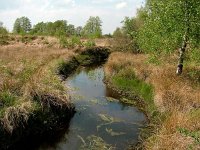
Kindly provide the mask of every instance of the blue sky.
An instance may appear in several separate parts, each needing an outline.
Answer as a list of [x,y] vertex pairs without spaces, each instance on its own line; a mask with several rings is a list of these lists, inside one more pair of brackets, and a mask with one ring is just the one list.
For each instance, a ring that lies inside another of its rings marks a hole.
[[144,0],[0,0],[0,19],[9,30],[12,30],[13,24],[16,18],[23,16],[27,16],[31,21],[33,25],[37,23],[42,21],[46,22],[49,21],[62,20],[66,20],[70,23],[76,26],[80,26],[78,25],[84,26],[89,16],[99,16],[103,22],[102,26],[103,30],[103,33],[112,33],[117,27],[121,26],[121,22],[126,15],[131,17],[135,15],[137,8],[144,4]]

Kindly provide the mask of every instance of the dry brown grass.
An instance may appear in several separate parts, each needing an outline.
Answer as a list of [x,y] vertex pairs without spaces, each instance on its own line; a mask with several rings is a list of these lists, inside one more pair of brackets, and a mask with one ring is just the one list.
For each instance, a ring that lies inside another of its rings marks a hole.
[[137,62],[138,62],[140,58],[141,62],[143,59],[144,61],[146,57],[143,55],[134,55],[134,56],[128,53],[116,52],[114,54],[113,52],[109,58],[108,62],[105,67],[105,71],[107,76],[112,76],[114,74],[118,73],[119,71],[125,67],[139,65]]
[[59,48],[60,44],[59,46],[59,40],[57,38],[53,37],[49,37],[45,36],[46,37],[40,36],[34,36],[28,35],[24,36],[14,35],[8,35],[6,39],[6,41],[9,43],[3,46],[2,44],[1,48],[2,46],[5,47],[17,47],[15,46],[21,47],[19,46],[24,47],[25,47],[29,48],[27,47],[38,48],[44,48],[44,47],[48,48],[50,47]]
[[102,38],[100,39],[95,39],[95,42],[97,46],[106,47],[110,46],[110,40],[112,39],[106,38]]
[[[64,87],[61,83],[60,79],[55,72],[58,64],[58,61],[64,59],[69,59],[76,54],[71,50],[54,48],[57,46],[48,47],[41,44],[37,45],[31,46],[33,44],[26,44],[18,42],[5,46],[0,46],[0,70],[1,68],[0,77],[0,95],[7,94],[6,96],[0,98],[0,103],[4,106],[0,108],[1,112],[1,122],[4,126],[6,130],[10,132],[20,124],[20,122],[25,122],[30,114],[35,108],[35,103],[33,99],[35,95],[49,95],[52,97],[56,97],[60,100],[64,100],[64,103],[69,103],[69,96],[67,95]],[[9,103],[8,106],[4,104]],[[9,95],[6,93],[10,93]]]
[[176,67],[172,61],[164,61],[166,62],[159,65],[154,65],[147,62],[148,56],[142,54],[136,55],[128,53],[114,52],[110,57],[105,67],[106,76],[111,77],[119,72],[119,70],[128,67],[132,67],[137,77],[153,85],[154,89],[154,102],[156,106],[160,113],[165,115],[166,119],[159,118],[158,120],[161,120],[158,125],[155,125],[157,129],[155,130],[153,135],[152,135],[143,142],[144,149],[151,150],[171,150],[178,149],[176,150],[193,149],[200,149],[199,144],[192,135],[184,135],[184,133],[180,133],[179,128],[186,129],[191,132],[197,133],[200,129],[200,113],[198,113],[200,108],[200,87],[192,82],[193,78],[187,78],[187,71],[191,71],[194,69],[188,65],[185,72],[182,76],[177,76],[175,73]]

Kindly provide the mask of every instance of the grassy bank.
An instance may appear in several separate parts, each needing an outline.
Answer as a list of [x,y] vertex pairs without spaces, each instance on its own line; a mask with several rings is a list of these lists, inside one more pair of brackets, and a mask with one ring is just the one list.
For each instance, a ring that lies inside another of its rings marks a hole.
[[1,79],[0,84],[0,142],[5,144],[0,144],[0,149],[5,149],[10,148],[12,149],[15,144],[29,136],[42,136],[50,131],[53,132],[57,130],[62,129],[64,125],[68,124],[70,119],[74,113],[74,107],[67,92],[67,88],[62,84],[62,80],[59,75],[63,75],[66,77],[76,69],[80,65],[89,65],[103,61],[108,58],[109,52],[107,48],[99,47],[82,48],[78,47],[73,49],[63,48],[61,50],[58,39],[50,37],[39,37],[29,36],[25,37],[17,36],[7,36],[3,38],[8,42],[0,46],[0,67],[1,71],[0,76]]
[[9,45],[4,45],[0,47],[0,67],[1,71],[0,76],[1,79],[0,84],[0,131],[1,135],[0,139],[1,143],[1,149],[6,149],[11,146],[22,138],[24,138],[29,135],[39,134],[39,135],[54,129],[56,130],[60,128],[63,123],[68,121],[74,112],[74,107],[70,101],[69,95],[66,94],[66,89],[62,83],[56,71],[60,61],[71,59],[75,54],[71,49],[71,51],[64,49],[56,49],[56,44],[50,47],[50,46],[42,42],[49,37],[38,37],[35,39],[30,39],[31,41],[27,43],[17,40],[23,37],[8,37],[13,39],[8,41]]
[[152,64],[150,57],[141,54],[135,55],[128,53],[116,52],[112,53],[105,67],[106,80],[109,84],[111,86],[121,91],[124,91],[130,95],[132,95],[132,100],[128,95],[128,103],[134,103],[134,95],[138,95],[145,103],[144,109],[149,113],[150,121],[148,133],[143,132],[143,138],[141,142],[141,149],[153,150],[158,149],[199,149],[200,135],[200,118],[200,108],[199,110],[200,103],[199,99],[200,95],[200,88],[196,80],[196,76],[187,77],[193,72],[197,72],[198,68],[194,68],[193,66],[188,64],[185,73],[181,76],[177,76],[174,72],[176,66],[172,63],[173,57],[168,60],[162,62]]
[[105,47],[89,47],[91,48],[87,48],[83,49],[76,55],[68,61],[62,61],[59,63],[58,72],[61,75],[65,78],[66,78],[80,66],[88,66],[101,64],[105,62],[108,58],[110,54],[110,49]]

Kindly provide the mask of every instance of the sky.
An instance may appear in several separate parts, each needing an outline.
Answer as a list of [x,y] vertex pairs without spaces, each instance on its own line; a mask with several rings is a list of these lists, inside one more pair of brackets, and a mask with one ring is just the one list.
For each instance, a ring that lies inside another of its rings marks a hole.
[[84,26],[86,22],[90,16],[99,16],[103,22],[102,24],[103,34],[113,33],[114,30],[122,25],[121,22],[125,16],[131,17],[135,16],[137,9],[144,5],[144,0],[0,0],[0,19],[4,24],[5,27],[11,31],[12,31],[13,25],[17,17],[18,18],[24,16],[28,17],[31,21],[33,25],[38,23],[42,21],[44,22],[60,20],[67,20],[71,24],[78,26]]

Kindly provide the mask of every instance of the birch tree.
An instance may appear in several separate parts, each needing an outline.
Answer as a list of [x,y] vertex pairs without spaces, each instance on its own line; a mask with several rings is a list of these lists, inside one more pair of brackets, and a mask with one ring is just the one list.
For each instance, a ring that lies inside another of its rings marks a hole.
[[97,16],[95,17],[90,17],[87,22],[83,29],[83,34],[86,36],[93,37],[97,38],[95,37],[98,37],[102,36],[102,30],[101,25],[102,27],[102,22],[100,18]]
[[144,27],[140,30],[139,39],[140,44],[141,48],[149,52],[157,53],[158,54],[163,52],[167,54],[172,52],[178,48],[180,53],[177,70],[176,74],[181,74],[183,69],[183,64],[185,52],[189,46],[191,48],[198,45],[200,40],[200,1],[194,0],[148,0],[146,8],[148,12],[148,17],[145,22]]

